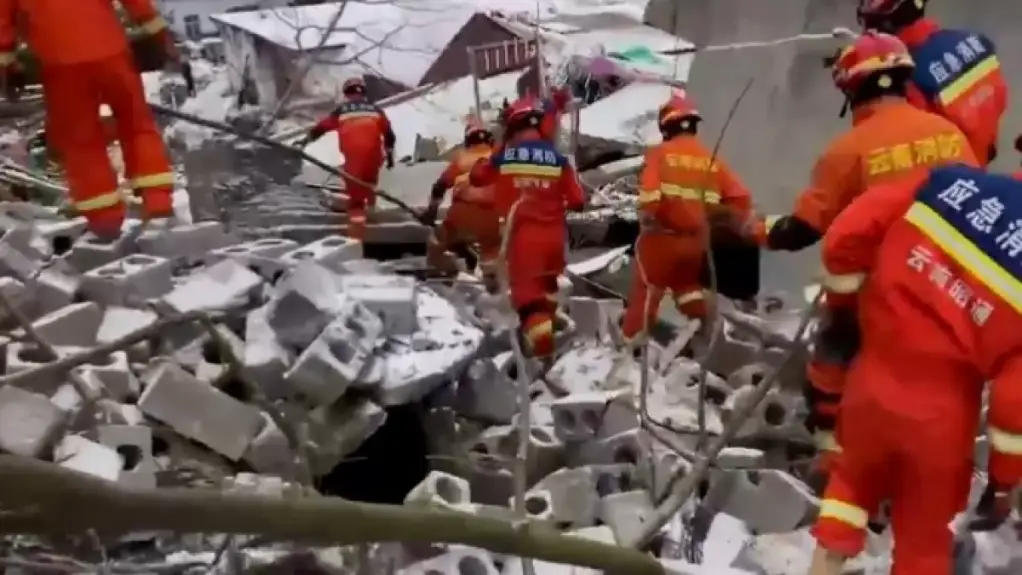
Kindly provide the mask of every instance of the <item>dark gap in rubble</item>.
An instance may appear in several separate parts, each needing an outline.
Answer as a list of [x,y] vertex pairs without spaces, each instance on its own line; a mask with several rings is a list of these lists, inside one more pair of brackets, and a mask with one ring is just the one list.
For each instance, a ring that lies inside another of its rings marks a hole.
[[614,463],[621,464],[627,464],[636,465],[638,461],[637,453],[629,446],[622,446],[615,449],[613,457]]
[[142,460],[143,456],[142,450],[139,446],[133,445],[122,445],[117,447],[116,451],[121,456],[122,462],[122,471],[131,471],[135,469]]
[[549,505],[545,498],[538,496],[532,496],[527,498],[526,497],[525,506],[527,513],[534,515],[538,515],[544,513],[549,507]]
[[253,398],[248,386],[242,379],[235,377],[229,377],[223,384],[220,389],[226,394],[239,401],[247,403],[253,400]]
[[759,485],[761,481],[761,475],[758,471],[754,470],[747,470],[746,473],[747,480],[753,485]]
[[370,242],[364,243],[364,257],[368,259],[374,259],[382,261],[394,260],[412,256],[421,256],[425,255],[425,242],[380,243]]
[[384,425],[329,473],[319,479],[317,487],[321,493],[356,501],[387,504],[401,504],[409,491],[424,479],[429,472],[428,449],[420,408],[417,404],[406,404],[387,408],[387,417]]
[[708,479],[703,479],[705,480],[700,481],[697,488],[696,494],[699,499],[705,498],[709,492],[710,488],[710,483]]
[[723,406],[727,399],[727,393],[723,390],[710,386],[706,386],[706,398],[711,403],[718,406]]
[[783,424],[787,415],[787,411],[784,406],[776,402],[767,402],[764,412],[764,419],[768,425],[775,426],[779,426]]
[[51,247],[54,255],[62,255],[70,251],[74,241],[74,239],[69,236],[63,235],[55,235],[51,241]]
[[152,438],[152,456],[158,457],[167,454],[170,450],[170,445],[164,438],[154,435]]
[[210,339],[203,342],[201,351],[203,360],[209,363],[218,365],[223,363],[223,360],[219,345],[218,343]]

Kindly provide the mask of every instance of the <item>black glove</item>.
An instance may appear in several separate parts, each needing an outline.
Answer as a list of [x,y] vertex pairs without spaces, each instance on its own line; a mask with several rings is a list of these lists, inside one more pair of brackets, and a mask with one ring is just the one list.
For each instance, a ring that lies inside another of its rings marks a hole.
[[996,530],[1007,521],[1011,512],[1011,490],[992,482],[989,483],[978,504],[976,511],[976,516],[969,524],[969,530],[983,532]]
[[856,312],[854,308],[844,308],[836,310],[830,310],[823,319],[816,337],[814,356],[824,362],[848,365],[858,352],[861,344],[861,333]]
[[0,70],[2,74],[2,85],[5,97],[10,101],[14,102],[18,101],[24,92],[27,85],[27,76],[22,68],[19,64],[15,63],[5,67]]
[[394,161],[393,150],[388,150],[386,156],[386,168],[389,170],[394,168],[395,163]]
[[438,216],[439,206],[431,204],[419,214],[418,220],[424,225],[430,227],[436,225],[436,220]]

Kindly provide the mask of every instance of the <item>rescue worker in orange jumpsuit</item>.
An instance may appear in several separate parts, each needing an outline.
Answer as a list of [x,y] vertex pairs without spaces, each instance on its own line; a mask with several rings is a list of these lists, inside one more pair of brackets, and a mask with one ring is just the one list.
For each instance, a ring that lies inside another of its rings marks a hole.
[[[499,217],[494,206],[493,188],[472,186],[469,181],[469,172],[478,161],[488,159],[493,151],[494,135],[473,117],[465,126],[463,147],[450,162],[445,170],[433,185],[429,204],[420,217],[423,224],[431,227],[435,225],[440,205],[448,189],[452,190],[452,203],[436,233],[427,246],[427,263],[443,272],[452,273],[457,272],[457,266],[446,252],[465,248],[478,248],[478,264],[488,291],[496,293],[496,267],[500,252],[501,235]],[[470,263],[475,260],[474,256],[468,259]]]
[[502,144],[488,160],[478,162],[470,173],[470,184],[474,186],[494,186],[496,209],[502,220],[502,232],[506,237],[506,261],[511,303],[520,317],[523,339],[534,357],[546,362],[551,359],[554,352],[554,322],[557,315],[557,280],[566,268],[565,248],[567,239],[566,210],[582,210],[585,199],[576,171],[570,162],[540,130],[545,111],[533,98],[526,98],[509,105],[504,116],[504,135]]
[[[146,220],[172,217],[173,174],[161,133],[146,102],[144,90],[128,39],[112,0],[78,0],[72,4],[38,0],[0,0],[0,71],[9,95],[24,84],[24,75],[14,57],[19,37],[24,40],[37,58],[44,95],[48,143],[63,163],[74,209],[86,218],[90,231],[101,237],[117,238],[127,211],[118,189],[118,177],[110,163],[100,107],[106,103],[112,111],[125,163],[126,178],[133,191],[142,198],[142,215]],[[166,23],[149,0],[123,0],[119,2],[142,31],[156,37],[170,61],[179,59]]]
[[[977,161],[962,131],[946,118],[917,108],[905,100],[914,64],[906,46],[894,36],[869,30],[838,54],[832,72],[835,85],[844,95],[852,113],[852,128],[832,141],[814,167],[809,187],[798,196],[793,214],[783,216],[753,217],[738,225],[746,235],[770,250],[798,251],[817,243],[840,212],[865,190],[873,185],[899,181],[919,182],[932,167],[959,162],[976,165]],[[832,348],[823,342],[814,347],[814,356],[808,365],[806,398],[811,414],[807,423],[822,454],[819,462],[822,473],[828,471],[830,455],[839,450],[832,434],[849,357],[844,350]]]
[[931,19],[925,17],[926,0],[861,0],[858,11],[859,22],[865,27],[896,35],[907,45],[916,64],[912,85],[908,93],[909,101],[922,109],[935,112],[951,120],[966,134],[975,154],[983,165],[989,164],[996,156],[1000,121],[1008,106],[1008,87],[1000,67],[993,42],[984,35],[962,30],[943,29]]
[[984,382],[989,381],[987,436],[989,442],[988,485],[970,529],[991,531],[1004,522],[1010,513],[1009,493],[1022,479],[1022,280],[1022,181],[960,164],[935,168],[923,182],[904,181],[871,188],[842,213],[825,234],[823,249],[826,305],[833,313],[858,314],[858,324],[851,322],[830,337],[862,343],[850,370],[837,431],[843,451],[836,459],[813,532],[819,543],[811,575],[839,575],[844,559],[857,555],[864,548],[866,520],[883,500],[890,500],[894,542],[892,575],[951,575],[953,543],[949,523],[967,504],[973,468],[974,441],[979,428]]
[[367,222],[367,211],[375,206],[377,185],[381,168],[386,164],[387,170],[394,167],[393,152],[396,138],[388,119],[381,109],[367,99],[365,81],[361,78],[350,78],[341,85],[345,101],[329,115],[314,126],[304,138],[295,144],[301,149],[330,131],[337,131],[340,152],[344,158],[343,179],[347,196],[348,236],[363,242],[365,238]]
[[[539,130],[543,137],[553,142],[557,142],[561,117],[566,110],[572,98],[571,90],[567,87],[562,87],[552,91],[549,97],[541,99],[528,95],[518,101],[532,101],[531,105],[541,110],[543,115]],[[506,116],[511,110],[511,104],[505,99],[501,116]]]
[[637,263],[622,325],[623,336],[630,343],[655,322],[664,293],[669,289],[679,312],[692,319],[704,319],[707,313],[700,277],[706,255],[706,211],[727,205],[744,218],[751,213],[751,195],[726,164],[712,157],[712,152],[696,137],[701,115],[683,92],[677,92],[659,109],[658,124],[664,142],[648,150],[639,179],[639,202],[641,232],[635,247]]

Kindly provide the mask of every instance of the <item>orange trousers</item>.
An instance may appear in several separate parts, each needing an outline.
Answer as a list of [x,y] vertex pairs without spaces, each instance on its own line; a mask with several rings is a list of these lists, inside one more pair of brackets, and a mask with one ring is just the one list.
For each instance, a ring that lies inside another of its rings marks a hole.
[[704,245],[698,233],[684,235],[644,232],[636,244],[636,262],[633,272],[633,281],[622,323],[622,332],[626,339],[633,339],[642,332],[644,327],[653,325],[658,315],[659,305],[667,289],[671,290],[675,304],[680,313],[694,319],[700,319],[706,316],[706,305],[699,277],[704,265]]
[[[863,350],[848,373],[849,394],[843,398],[836,436],[843,450],[835,457],[817,521],[812,531],[822,547],[849,557],[857,555],[865,546],[867,522],[883,501],[890,500],[891,523],[895,543],[891,575],[950,575],[952,571],[953,536],[947,525],[966,505],[971,482],[974,439],[978,424],[978,406],[961,405],[961,417],[912,417],[910,403],[890,409],[868,392],[868,388],[880,386],[897,387],[903,374],[895,375],[876,354]],[[927,385],[918,386],[938,393],[952,393],[954,399],[963,387],[977,384],[952,368],[931,362],[914,364]]]
[[347,177],[343,177],[347,196],[348,226],[348,236],[361,241],[365,239],[367,223],[367,210],[375,206],[376,200],[376,193],[375,188],[378,183],[380,171],[383,165],[384,159],[378,145],[376,149],[367,149],[361,146],[357,147],[346,147],[342,145],[340,149],[345,159],[343,169]]
[[511,301],[520,318],[525,339],[535,357],[548,357],[554,353],[554,320],[557,310],[558,278],[566,268],[565,246],[567,231],[565,226],[542,222],[526,220],[513,222],[513,228],[509,233],[507,256],[508,275]]
[[126,178],[132,188],[143,199],[143,218],[172,216],[173,174],[161,133],[145,100],[144,88],[130,51],[106,60],[65,65],[41,64],[41,77],[45,95],[46,127],[48,142],[64,166],[72,200],[79,212],[86,217],[92,231],[101,235],[119,235],[125,215],[125,207],[118,192],[118,178],[107,155],[107,135],[100,114],[101,105],[106,104],[111,109],[125,164]]
[[499,217],[497,213],[492,207],[475,203],[455,200],[447,212],[441,226],[437,229],[435,241],[429,244],[427,250],[427,262],[441,271],[454,271],[452,261],[446,256],[446,252],[461,244],[477,245],[479,249],[479,264],[485,276],[496,274],[496,266],[500,253],[501,235]]

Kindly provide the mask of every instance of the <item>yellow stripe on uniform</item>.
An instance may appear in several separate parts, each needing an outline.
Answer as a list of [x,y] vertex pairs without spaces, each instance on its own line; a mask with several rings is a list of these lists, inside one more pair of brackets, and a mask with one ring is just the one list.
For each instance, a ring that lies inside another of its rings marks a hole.
[[134,178],[128,181],[129,186],[134,189],[161,186],[166,186],[173,185],[174,181],[174,174],[171,172],[165,172],[163,173],[153,174]]
[[905,218],[982,283],[1018,312],[1022,314],[1022,283],[982,251],[966,237],[931,208],[920,202],[916,202],[907,213]]
[[546,320],[533,326],[525,331],[525,337],[530,341],[534,341],[548,335],[553,334],[553,322],[550,320]]
[[354,111],[352,112],[345,112],[337,116],[339,120],[368,119],[375,119],[379,117],[379,113],[374,111]]
[[833,499],[824,499],[821,503],[818,518],[822,519],[827,518],[839,521],[858,529],[864,529],[867,525],[869,517],[867,511],[857,506],[841,501]]
[[830,274],[828,273],[823,276],[821,283],[825,289],[834,293],[845,294],[851,294],[857,292],[865,282],[866,274],[861,273],[847,274]]
[[504,174],[530,176],[551,177],[555,177],[560,176],[563,168],[555,166],[545,166],[532,164],[518,163],[508,163],[500,165],[500,173]]
[[1010,433],[989,425],[987,433],[990,445],[995,451],[1005,454],[1015,456],[1022,456],[1022,434]]
[[813,435],[814,446],[815,445],[819,451],[826,451],[834,453],[839,453],[843,451],[833,432],[825,431],[816,431]]
[[148,21],[140,24],[139,28],[143,33],[152,35],[165,29],[169,26],[163,17],[158,16]]
[[106,208],[116,206],[122,203],[121,194],[117,191],[113,191],[82,201],[74,202],[74,206],[78,211],[82,213]]
[[673,197],[689,200],[702,201],[715,204],[720,202],[721,198],[720,193],[710,190],[701,190],[694,188],[684,187],[672,184],[662,184],[661,191],[664,196]]
[[664,194],[658,189],[654,190],[640,190],[638,197],[638,203],[641,205],[656,202],[661,200]]
[[675,301],[677,305],[682,305],[706,299],[702,290],[696,290],[688,292],[684,293],[676,297]]
[[987,76],[1000,68],[998,59],[995,55],[991,55],[942,90],[939,95],[939,99],[943,105],[949,104],[955,101],[963,94],[982,80]]

